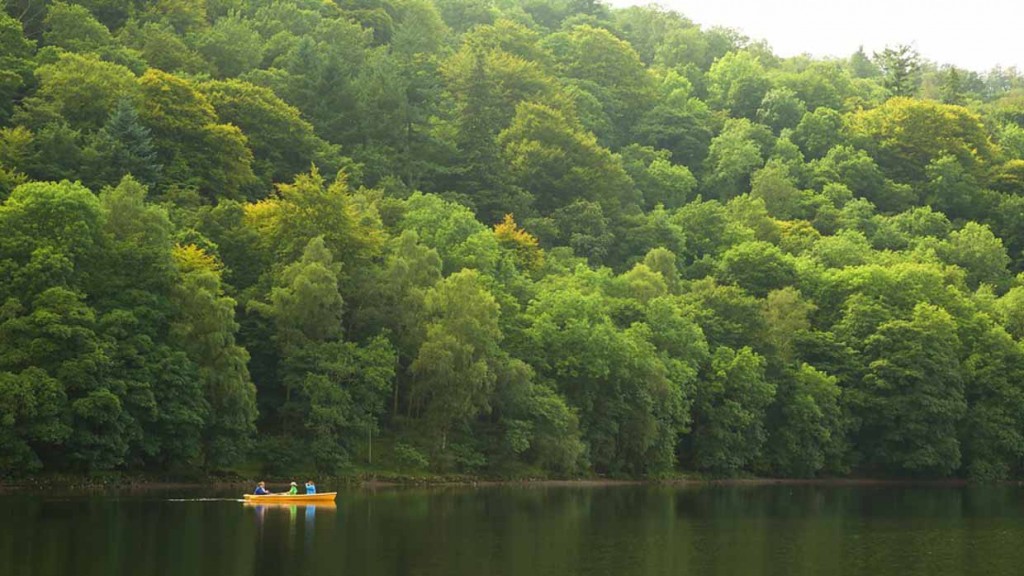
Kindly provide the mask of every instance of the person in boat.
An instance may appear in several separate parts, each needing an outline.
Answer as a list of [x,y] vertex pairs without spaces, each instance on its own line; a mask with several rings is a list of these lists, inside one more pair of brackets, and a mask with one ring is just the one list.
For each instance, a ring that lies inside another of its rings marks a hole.
[[305,485],[307,495],[316,494],[316,488],[312,480],[308,480]]
[[271,493],[265,488],[265,484],[263,481],[259,481],[254,492],[255,495],[267,495]]
[[290,489],[286,494],[290,495],[294,495],[298,494],[298,493],[297,485],[295,481],[291,482]]

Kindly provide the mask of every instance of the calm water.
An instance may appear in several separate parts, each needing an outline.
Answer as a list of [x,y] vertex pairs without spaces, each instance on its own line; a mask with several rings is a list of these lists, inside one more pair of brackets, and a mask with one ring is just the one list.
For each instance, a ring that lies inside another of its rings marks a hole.
[[360,491],[341,493],[337,507],[248,507],[237,501],[181,499],[235,495],[168,491],[95,495],[46,496],[0,493],[0,576],[295,575],[433,576],[694,575],[734,574],[753,575],[1017,575],[1024,572],[1024,489],[1013,487],[950,488],[779,486],[741,487],[557,487]]

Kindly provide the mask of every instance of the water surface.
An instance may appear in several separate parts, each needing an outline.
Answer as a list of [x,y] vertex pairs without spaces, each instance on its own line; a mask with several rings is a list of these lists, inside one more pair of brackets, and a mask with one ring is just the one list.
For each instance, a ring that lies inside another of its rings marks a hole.
[[1006,486],[988,487],[687,486],[683,487],[615,486],[611,487],[520,487],[360,490],[341,493],[336,507],[248,506],[234,500],[238,495],[199,490],[166,490],[123,493],[54,495],[0,493],[0,575],[25,576],[275,575],[556,576],[725,575],[870,575],[874,576],[1017,575],[1024,572],[1024,489]]

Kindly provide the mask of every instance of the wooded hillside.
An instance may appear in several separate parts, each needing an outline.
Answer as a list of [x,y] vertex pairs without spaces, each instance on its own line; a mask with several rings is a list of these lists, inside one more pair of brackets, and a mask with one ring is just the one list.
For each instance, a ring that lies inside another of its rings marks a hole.
[[652,7],[615,10],[590,0],[7,0],[0,29],[0,476],[44,471],[249,469],[335,473],[370,464],[388,469],[515,476],[599,474],[650,478],[686,469],[715,475],[969,477],[994,480],[1024,475],[1024,77],[1013,69],[978,73],[926,62],[905,45],[841,60],[785,58],[731,30],[701,28],[682,15]]

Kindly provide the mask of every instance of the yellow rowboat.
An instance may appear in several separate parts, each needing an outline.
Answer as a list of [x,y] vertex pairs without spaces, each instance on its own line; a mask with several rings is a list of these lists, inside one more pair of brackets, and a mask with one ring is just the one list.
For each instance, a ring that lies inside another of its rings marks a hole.
[[270,502],[248,499],[242,505],[247,508],[264,509],[290,509],[294,510],[300,507],[307,510],[313,508],[318,510],[333,511],[337,509],[337,504],[333,501],[313,501],[291,502]]
[[267,503],[308,504],[316,504],[321,503],[334,502],[336,497],[336,492],[325,492],[327,493],[307,494],[297,494],[293,495],[285,494],[275,494],[261,495],[247,494],[243,495],[246,504]]

